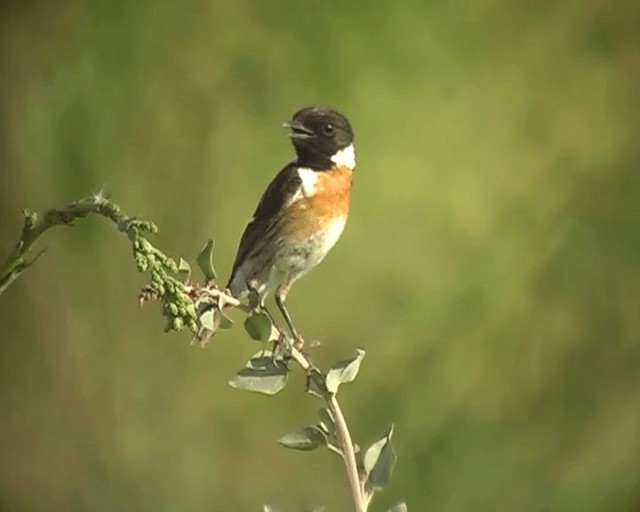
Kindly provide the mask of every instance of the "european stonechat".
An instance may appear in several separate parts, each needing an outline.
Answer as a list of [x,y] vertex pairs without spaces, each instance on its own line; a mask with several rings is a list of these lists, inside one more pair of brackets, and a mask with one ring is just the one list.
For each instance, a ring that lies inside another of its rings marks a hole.
[[262,306],[267,293],[275,288],[275,300],[294,338],[300,337],[285,306],[286,297],[293,283],[321,262],[340,237],[348,217],[353,170],[356,164],[354,149],[354,134],[347,118],[335,110],[323,107],[315,106],[301,109],[283,126],[288,128],[297,158],[283,168],[269,184],[242,236],[227,287],[237,299],[245,298],[252,292],[256,293]]

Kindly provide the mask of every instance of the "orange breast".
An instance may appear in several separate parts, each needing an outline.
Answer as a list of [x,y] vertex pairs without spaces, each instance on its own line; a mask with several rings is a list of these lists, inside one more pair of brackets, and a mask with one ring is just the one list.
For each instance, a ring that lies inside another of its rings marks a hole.
[[315,186],[315,194],[309,198],[311,204],[311,208],[320,216],[330,218],[338,216],[344,216],[348,215],[353,171],[346,167],[338,167],[330,171],[319,173],[318,180]]
[[314,194],[296,201],[290,208],[289,222],[292,233],[301,238],[312,236],[319,231],[325,230],[334,219],[348,216],[353,173],[348,167],[337,167],[332,170],[318,173],[318,179],[314,187]]

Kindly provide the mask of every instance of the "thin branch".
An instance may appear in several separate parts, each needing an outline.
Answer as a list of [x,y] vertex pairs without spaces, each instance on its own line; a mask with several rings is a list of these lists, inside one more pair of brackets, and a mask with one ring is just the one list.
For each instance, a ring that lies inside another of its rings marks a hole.
[[[342,411],[334,393],[328,391],[325,383],[326,375],[318,369],[298,347],[298,343],[304,344],[304,339],[296,340],[295,344],[291,342],[289,335],[277,326],[272,324],[270,339],[280,344],[288,355],[302,368],[310,379],[316,384],[334,419],[336,430],[336,436],[344,463],[355,508],[355,512],[366,512],[369,501],[364,491],[364,487],[361,483],[353,444],[349,429]],[[205,295],[215,300],[214,307],[220,310],[226,305],[234,307],[241,307],[241,303],[234,297],[228,294],[226,290],[219,290],[212,282],[210,286],[196,288],[186,285],[185,290],[190,296],[199,295]]]
[[[335,395],[327,391],[324,385],[324,375],[316,369],[303,353],[291,345],[288,349],[291,356],[298,364],[308,374],[315,371],[319,373],[322,379],[321,392],[333,417],[336,428],[337,440],[340,446],[352,496],[356,512],[366,512],[368,501],[365,496],[364,489],[361,483],[353,444],[349,429],[342,411]],[[274,326],[273,329],[281,336],[282,332]],[[314,379],[317,385],[319,379]]]
[[153,232],[157,229],[152,223],[138,220],[121,214],[119,208],[108,200],[108,198],[102,191],[86,198],[69,204],[61,208],[49,209],[41,214],[25,209],[23,213],[24,221],[20,238],[9,255],[0,266],[0,295],[41,255],[42,251],[35,257],[30,260],[26,258],[36,242],[46,231],[55,226],[60,225],[70,226],[79,218],[83,218],[91,214],[96,214],[110,219],[116,226],[118,230],[130,236],[134,235],[131,230]]
[[[203,285],[189,281],[181,282],[172,276],[179,271],[175,261],[168,257],[149,242],[144,235],[157,232],[154,223],[123,215],[118,206],[110,202],[102,192],[60,208],[48,210],[41,215],[27,210],[23,211],[24,221],[20,239],[4,262],[0,266],[0,296],[19,275],[38,258],[42,251],[30,260],[26,257],[40,236],[55,225],[72,225],[76,219],[95,214],[111,220],[119,231],[126,234],[132,243],[137,266],[140,271],[151,271],[152,283],[142,289],[140,296],[140,304],[155,300],[161,300],[163,304],[163,314],[167,319],[167,330],[181,330],[185,325],[204,343],[212,336],[220,325],[219,316],[210,329],[202,326],[202,314],[197,304],[206,303],[205,311],[211,308],[222,316],[225,308],[238,308],[248,313],[252,310],[225,290],[220,289],[214,281],[208,279]],[[300,349],[305,340],[300,339],[293,343],[288,335],[276,326],[272,326],[271,339],[277,341],[284,350],[306,373],[318,389],[334,419],[336,437],[345,466],[356,512],[366,512],[370,498],[367,494],[361,481],[352,440],[345,418],[334,393],[329,392],[326,386],[326,375],[316,367]]]
[[367,504],[361,484],[352,440],[347,424],[335,395],[332,394],[326,398],[329,409],[333,416],[336,428],[337,439],[343,452],[343,457],[356,512],[366,512]]
[[106,194],[100,192],[62,207],[47,210],[40,214],[27,210],[23,212],[24,222],[20,238],[4,262],[0,266],[0,295],[35,261],[41,252],[34,258],[28,259],[28,255],[39,238],[52,227],[59,225],[72,226],[77,219],[86,217],[92,214],[106,218],[113,223],[118,231],[126,235],[131,243],[137,268],[141,272],[149,272],[152,282],[142,290],[139,297],[140,304],[153,300],[159,300],[162,304],[162,313],[166,320],[165,330],[179,331],[186,327],[196,334],[199,330],[197,312],[193,301],[183,290],[183,283],[176,276],[179,270],[175,261],[163,253],[148,240],[147,235],[157,233],[157,226],[152,222],[124,215],[118,206],[110,201]]

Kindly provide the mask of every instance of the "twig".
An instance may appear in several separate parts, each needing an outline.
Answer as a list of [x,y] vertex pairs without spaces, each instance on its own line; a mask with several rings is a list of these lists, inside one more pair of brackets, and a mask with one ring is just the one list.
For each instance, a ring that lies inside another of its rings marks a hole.
[[352,439],[345,419],[335,395],[331,394],[327,399],[327,403],[335,421],[337,439],[343,452],[343,457],[356,512],[366,512],[367,505],[363,489],[360,483],[360,479],[355,456]]
[[20,238],[7,258],[0,266],[0,295],[41,255],[42,251],[35,257],[30,260],[26,259],[28,254],[39,237],[52,227],[59,225],[72,226],[76,219],[85,217],[90,214],[95,214],[103,216],[113,221],[118,230],[132,236],[132,230],[145,230],[153,233],[157,228],[151,223],[142,221],[122,215],[118,207],[109,201],[106,194],[100,192],[86,198],[69,204],[61,208],[49,209],[40,215],[27,209],[23,210],[24,222]]
[[[40,215],[27,210],[23,211],[24,221],[20,239],[4,262],[0,266],[0,295],[39,257],[43,250],[29,261],[26,257],[39,237],[52,227],[58,225],[72,225],[76,219],[85,217],[90,214],[96,214],[111,220],[119,231],[126,234],[133,244],[135,260],[140,271],[151,270],[152,284],[142,289],[140,296],[140,304],[153,300],[163,300],[163,314],[168,320],[167,329],[179,330],[186,325],[205,343],[221,323],[213,323],[212,330],[202,326],[202,317],[196,306],[202,300],[222,314],[225,307],[238,308],[250,313],[251,308],[243,304],[225,290],[220,289],[209,277],[204,284],[177,281],[172,275],[179,271],[176,263],[150,243],[143,235],[147,233],[155,233],[157,229],[154,223],[123,215],[117,207],[101,192],[61,208],[49,210]],[[307,374],[326,402],[334,421],[336,437],[344,463],[356,512],[366,512],[371,495],[366,494],[364,484],[360,478],[353,442],[344,416],[335,395],[326,388],[326,375],[317,368],[300,349],[305,340],[296,340],[295,344],[290,342],[290,336],[273,324],[270,338],[278,341],[286,352]]]
[[[330,392],[326,386],[326,375],[319,370],[298,347],[304,344],[304,339],[296,340],[296,343],[292,343],[289,335],[276,325],[272,324],[269,339],[276,342],[284,349],[285,353],[299,365],[316,385],[325,401],[334,421],[337,441],[340,448],[340,453],[343,459],[356,512],[366,512],[369,500],[360,478],[352,439],[343,413],[334,393]],[[212,299],[214,307],[221,311],[226,305],[233,307],[242,307],[242,303],[224,290],[219,289],[213,282],[200,286],[193,286],[189,283],[185,284],[184,289],[187,294],[195,300],[203,296]]]
[[228,305],[229,306],[238,308],[242,308],[242,303],[237,299],[225,291],[215,287],[197,287],[186,283],[183,287],[185,293],[192,297],[205,296],[213,300],[217,300],[216,306],[221,309]]
[[[356,512],[366,512],[368,500],[366,498],[363,487],[361,484],[352,439],[344,415],[336,398],[335,394],[328,392],[324,384],[324,375],[321,374],[321,392],[333,417],[336,429],[337,440],[340,446],[352,496]],[[317,370],[307,358],[299,350],[292,346],[287,349],[291,356],[305,372],[309,373]],[[273,328],[280,336],[282,333],[275,325]],[[316,385],[320,379],[315,379]]]

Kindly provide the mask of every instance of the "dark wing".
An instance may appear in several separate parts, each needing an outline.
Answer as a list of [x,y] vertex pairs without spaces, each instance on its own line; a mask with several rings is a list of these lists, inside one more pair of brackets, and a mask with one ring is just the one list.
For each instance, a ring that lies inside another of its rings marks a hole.
[[231,283],[238,268],[252,251],[257,242],[268,232],[277,221],[291,198],[299,189],[302,183],[298,173],[298,168],[294,163],[290,163],[279,172],[266,189],[255,211],[252,219],[246,227],[240,242],[229,281]]

